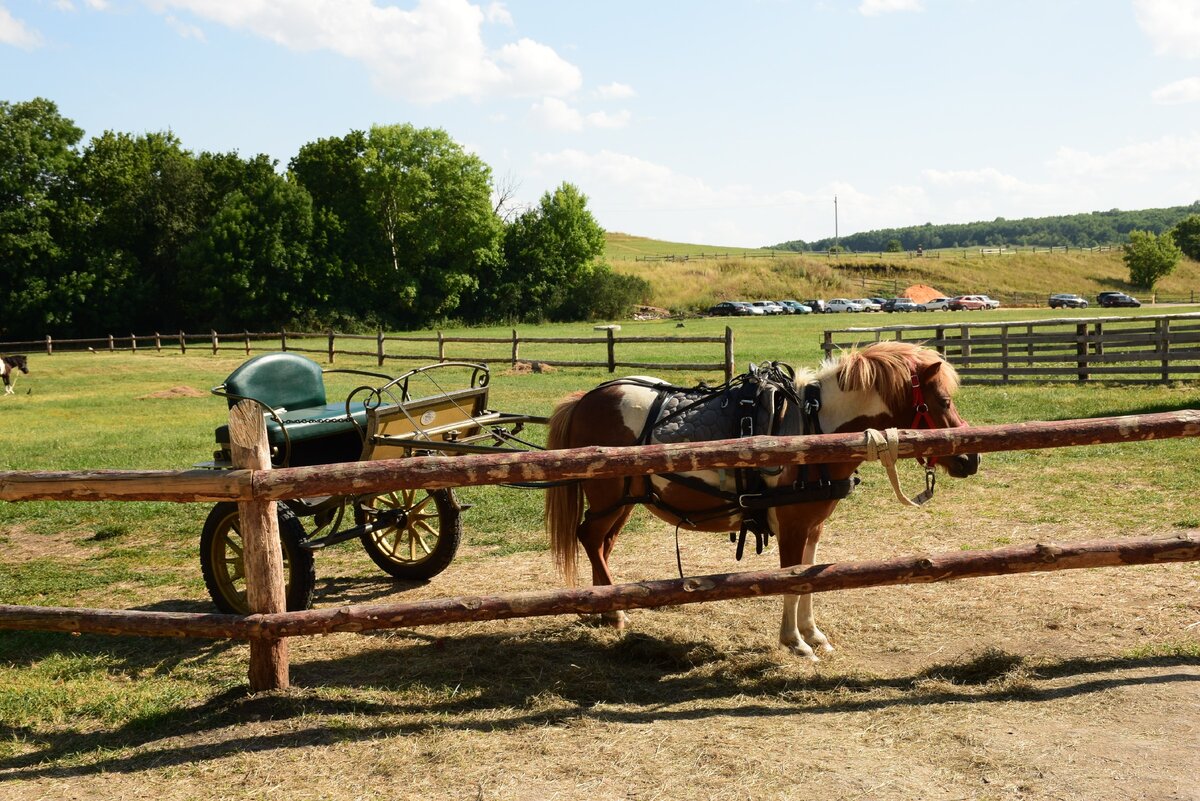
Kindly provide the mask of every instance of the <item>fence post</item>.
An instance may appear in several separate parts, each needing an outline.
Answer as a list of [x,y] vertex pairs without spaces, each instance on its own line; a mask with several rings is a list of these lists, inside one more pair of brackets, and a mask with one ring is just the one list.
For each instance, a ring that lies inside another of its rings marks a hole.
[[249,331],[244,329],[245,352],[248,358],[251,352],[251,346],[250,335]]
[[612,327],[606,329],[608,370],[610,374],[615,372],[616,365],[615,354],[615,336]]
[[960,327],[960,357],[962,361],[962,366],[969,366],[971,354],[970,335],[970,330],[965,324]]
[[53,354],[52,339],[50,335],[45,336],[46,342],[46,352],[48,356]]
[[330,364],[334,364],[335,353],[335,349],[334,345],[335,341],[335,337],[333,329],[328,329],[328,361]]
[[155,334],[155,346],[156,352],[161,353],[161,337],[160,333],[156,331]]
[[108,337],[108,348],[111,353],[115,352],[115,346],[114,339],[113,335],[109,334]]
[[383,367],[385,359],[384,344],[384,334],[382,328],[380,327],[377,334],[377,360],[378,366]]
[[[238,503],[242,527],[243,561],[248,605],[252,614],[266,614],[286,611],[286,604],[281,542],[279,533],[276,501],[254,499]],[[265,419],[257,403],[250,401],[241,401],[230,410],[229,425],[232,458],[236,468],[267,471],[271,466]],[[288,644],[286,639],[262,637],[250,640],[249,684],[252,691],[283,689],[289,686]]]
[[[945,341],[945,329],[942,325],[935,328],[935,346],[938,353],[944,358],[946,354]],[[828,351],[825,357],[829,356]]]
[[286,352],[287,350],[287,333],[285,329],[281,329],[280,335],[281,341],[281,351]]
[[439,362],[443,362],[446,361],[445,356],[445,341],[444,334],[441,330],[437,330],[437,357]]
[[1007,384],[1010,380],[1009,340],[1009,326],[1005,323],[1001,327],[1002,382]]
[[727,382],[732,380],[734,373],[735,366],[734,359],[734,343],[733,332],[730,326],[726,326],[725,333],[725,378]]
[[512,338],[511,361],[513,367],[515,367],[518,361],[519,351],[519,340],[517,330],[513,328],[512,333]]
[[218,335],[216,331],[210,328],[212,347],[212,353],[214,356],[218,355],[219,346]]
[[131,333],[130,337],[131,341],[131,352],[136,355],[137,347],[137,338],[135,334]]
[[1077,380],[1086,382],[1089,378],[1089,374],[1087,370],[1089,349],[1087,339],[1087,323],[1081,323],[1076,325]]
[[1170,368],[1169,347],[1170,343],[1169,322],[1169,318],[1163,318],[1156,321],[1157,335],[1158,341],[1157,346],[1161,359],[1161,380],[1165,383],[1170,380]]
[[186,355],[186,345],[185,332],[182,330],[180,330],[178,336],[180,346],[181,350],[181,355]]
[[832,358],[833,345],[832,338],[833,332],[829,330],[826,330],[823,335],[823,339],[822,346],[826,359]]

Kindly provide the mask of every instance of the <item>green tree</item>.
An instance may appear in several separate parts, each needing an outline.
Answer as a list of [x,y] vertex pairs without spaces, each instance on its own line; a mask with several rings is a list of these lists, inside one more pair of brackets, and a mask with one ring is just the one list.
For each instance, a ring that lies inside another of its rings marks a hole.
[[79,231],[86,219],[73,200],[72,176],[79,158],[76,148],[84,132],[59,113],[55,103],[42,98],[20,103],[0,102],[0,309],[0,334],[29,337],[69,330],[73,311],[91,286],[89,277],[72,268],[70,246],[81,238]]
[[498,282],[484,289],[495,316],[532,320],[587,316],[587,299],[573,297],[583,291],[595,273],[608,271],[598,260],[605,248],[604,231],[587,208],[587,198],[572,184],[564,183],[552,193],[544,193],[538,205],[518,216],[507,228],[504,244],[505,266]]
[[903,252],[903,246],[899,238],[890,238],[886,245],[886,252]]
[[1172,231],[1175,242],[1183,253],[1193,260],[1200,260],[1200,214],[1191,214],[1176,225]]
[[1129,242],[1124,245],[1124,260],[1130,271],[1130,283],[1152,291],[1158,280],[1172,272],[1183,254],[1168,231],[1157,235],[1149,231],[1134,230],[1129,232]]

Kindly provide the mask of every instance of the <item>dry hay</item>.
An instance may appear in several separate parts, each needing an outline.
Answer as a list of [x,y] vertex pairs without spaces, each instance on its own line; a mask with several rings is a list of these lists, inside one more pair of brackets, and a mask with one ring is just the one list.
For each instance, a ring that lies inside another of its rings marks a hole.
[[938,298],[945,297],[943,293],[930,286],[922,284],[917,284],[908,287],[900,294],[904,297],[908,297],[917,303],[924,303]]
[[551,365],[538,361],[527,361],[519,360],[507,370],[502,375],[515,375],[535,373],[539,374],[556,372],[557,369]]
[[168,389],[158,391],[137,397],[138,400],[151,399],[169,399],[188,398],[205,397],[209,394],[188,386],[176,386]]

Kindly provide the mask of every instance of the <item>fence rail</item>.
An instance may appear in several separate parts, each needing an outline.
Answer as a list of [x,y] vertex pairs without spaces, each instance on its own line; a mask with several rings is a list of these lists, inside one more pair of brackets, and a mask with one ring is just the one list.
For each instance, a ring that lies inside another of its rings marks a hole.
[[822,346],[827,358],[836,351],[882,340],[917,341],[934,348],[953,364],[966,383],[1004,383],[1044,380],[1154,382],[1194,379],[1200,376],[1200,313],[1185,314],[947,324],[903,325],[825,330]]
[[[411,458],[304,468],[265,469],[266,431],[262,413],[249,401],[231,409],[230,434],[239,471],[44,473],[0,472],[0,499],[133,500],[195,501],[231,498],[240,504],[249,603],[256,613],[247,617],[0,605],[0,630],[47,630],[186,637],[226,637],[250,639],[250,686],[257,690],[288,686],[287,636],[467,621],[637,608],[786,593],[798,593],[1048,570],[1197,560],[1200,556],[1200,537],[1183,535],[1172,538],[1021,546],[994,551],[921,556],[885,562],[849,563],[515,595],[437,599],[419,603],[283,612],[283,576],[261,557],[280,558],[281,549],[272,500],[323,494],[358,494],[400,488],[510,483],[516,480],[562,479],[709,469],[861,460],[868,446],[863,433],[797,437],[756,437],[707,443],[680,443],[629,448],[584,448],[561,451]],[[1137,416],[899,432],[898,455],[902,458],[1200,436],[1200,409]]]
[[[386,335],[381,331],[373,335],[341,333],[330,330],[322,332],[282,332],[189,333],[116,336],[112,334],[102,338],[71,338],[0,342],[0,349],[7,353],[38,352],[53,355],[56,351],[127,352],[177,350],[186,355],[188,348],[210,351],[214,355],[230,351],[251,353],[275,350],[324,355],[330,364],[339,356],[373,357],[380,367],[388,361],[438,362],[452,360],[491,364],[534,362],[555,367],[603,368],[612,374],[618,368],[682,371],[723,372],[727,381],[733,377],[735,367],[733,330],[727,326],[723,336],[619,336],[615,327],[605,326],[603,335],[583,337],[520,336],[515,328],[509,337],[448,336],[439,331],[432,335]],[[711,343],[724,345],[720,362],[649,362],[617,359],[617,345]],[[605,346],[607,358],[603,361],[532,357],[521,351],[522,346],[563,344]],[[507,352],[502,356],[461,353],[446,346],[481,344],[504,347]],[[435,346],[424,352],[395,353],[387,350],[388,343],[416,343]],[[374,348],[336,347],[339,339],[350,343],[371,342]],[[325,340],[324,347],[311,347],[312,340]]]

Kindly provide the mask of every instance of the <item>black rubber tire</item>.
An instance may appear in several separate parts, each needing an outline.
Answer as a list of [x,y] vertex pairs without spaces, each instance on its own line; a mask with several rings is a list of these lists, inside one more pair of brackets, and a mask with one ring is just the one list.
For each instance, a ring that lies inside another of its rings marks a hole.
[[[200,559],[203,576],[211,598],[220,611],[231,614],[250,614],[245,592],[238,504],[226,501],[217,503],[210,512],[205,522],[200,541]],[[278,504],[278,522],[283,550],[287,611],[298,611],[310,608],[315,587],[315,568],[312,552],[299,546],[305,535],[304,528],[295,514],[283,504]]]
[[439,574],[451,564],[459,547],[462,532],[460,508],[451,489],[434,490],[410,489],[359,498],[355,505],[355,522],[361,525],[370,521],[376,509],[407,509],[407,514],[399,522],[376,531],[362,534],[360,540],[369,557],[385,572],[395,578],[405,580],[426,580]]

